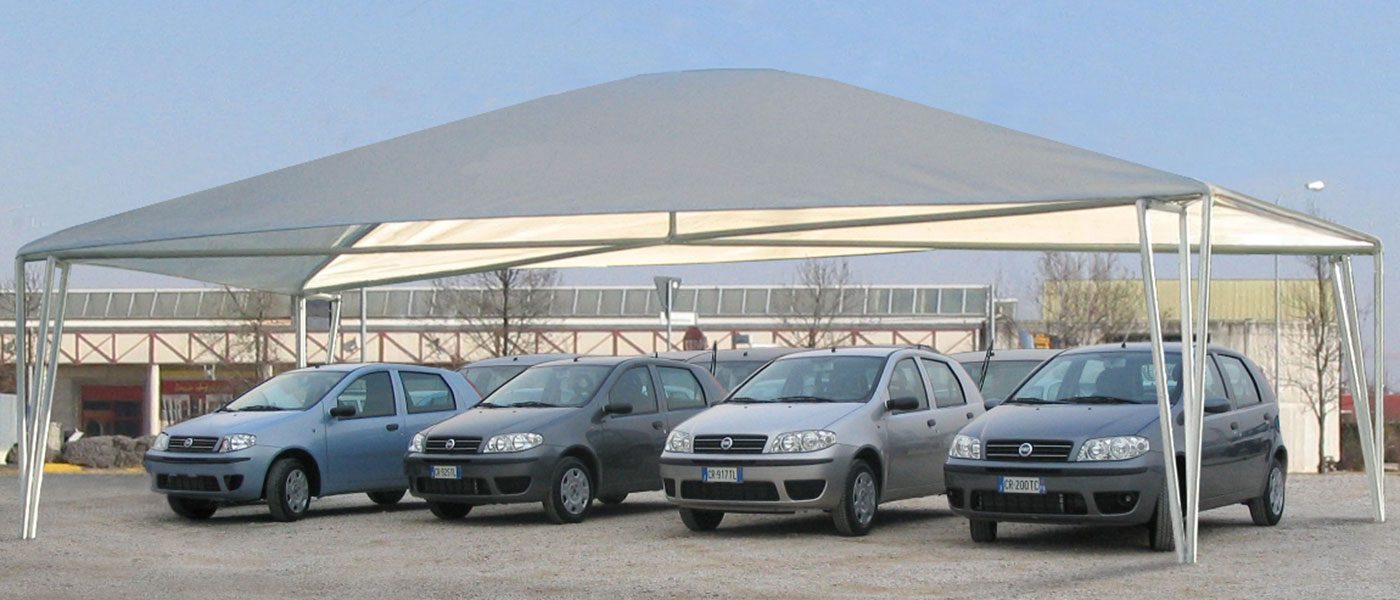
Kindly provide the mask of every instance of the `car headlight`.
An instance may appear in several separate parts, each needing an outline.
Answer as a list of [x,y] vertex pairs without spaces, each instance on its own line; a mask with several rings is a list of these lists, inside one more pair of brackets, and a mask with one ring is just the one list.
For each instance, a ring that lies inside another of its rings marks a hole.
[[949,452],[949,456],[954,458],[978,460],[982,459],[982,446],[979,438],[963,435],[956,435],[950,448]]
[[168,449],[169,441],[169,435],[163,432],[156,436],[150,447],[151,450],[160,451],[164,451]]
[[517,452],[531,449],[540,446],[543,442],[543,436],[533,433],[510,433],[493,436],[487,441],[482,450],[483,453],[498,453]]
[[220,452],[230,452],[237,451],[249,448],[255,445],[256,441],[256,437],[251,434],[232,434],[223,437],[220,447]]
[[672,431],[668,436],[666,442],[666,450],[671,452],[684,453],[691,453],[693,450],[693,437],[688,433],[681,431]]
[[415,453],[420,453],[424,452],[424,448],[427,436],[424,432],[417,432],[412,438],[408,448],[408,452]]
[[1150,451],[1150,442],[1145,438],[1138,436],[1117,436],[1112,437],[1089,439],[1082,444],[1076,460],[1081,461],[1107,461],[1126,460],[1140,456]]
[[825,430],[810,430],[784,433],[774,437],[773,441],[768,446],[767,453],[790,453],[819,451],[830,447],[836,443],[836,433]]

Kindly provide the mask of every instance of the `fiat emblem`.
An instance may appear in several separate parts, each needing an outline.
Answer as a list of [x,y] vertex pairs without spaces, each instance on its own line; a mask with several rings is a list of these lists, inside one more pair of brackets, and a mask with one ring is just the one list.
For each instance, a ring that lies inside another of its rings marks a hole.
[[1034,449],[1032,444],[1028,443],[1024,443],[1019,446],[1018,451],[1019,456],[1023,458],[1028,457],[1032,454]]
[[193,444],[193,439],[191,438],[186,438],[183,443],[183,447],[188,448],[192,446]]
[[724,450],[728,450],[732,448],[733,444],[733,439],[729,437],[724,437],[720,442],[720,448]]
[[449,439],[444,444],[445,449],[450,450],[455,447],[455,439]]

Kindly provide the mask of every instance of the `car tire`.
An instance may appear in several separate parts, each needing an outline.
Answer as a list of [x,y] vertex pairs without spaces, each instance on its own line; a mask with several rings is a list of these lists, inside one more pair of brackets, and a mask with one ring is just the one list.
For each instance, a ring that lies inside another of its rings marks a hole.
[[391,506],[396,504],[406,495],[406,490],[395,490],[391,491],[386,491],[368,492],[367,495],[375,504],[385,506]]
[[211,500],[167,496],[167,500],[170,507],[175,514],[190,520],[206,520],[212,517],[218,509],[218,502]]
[[599,496],[598,499],[602,504],[609,505],[617,505],[623,503],[628,496],[628,494],[624,493],[622,494],[618,494],[603,496]]
[[832,512],[833,521],[838,533],[844,536],[862,536],[867,534],[873,526],[879,502],[879,490],[878,481],[872,468],[864,460],[857,460],[852,465],[843,487],[841,500]]
[[969,519],[969,526],[971,540],[977,543],[990,543],[995,542],[997,538],[998,522],[990,520],[976,519]]
[[1286,503],[1286,468],[1282,461],[1276,459],[1271,464],[1268,472],[1263,495],[1257,498],[1249,500],[1247,504],[1254,524],[1260,526],[1274,526],[1281,520]]
[[1166,490],[1163,489],[1158,498],[1156,507],[1152,517],[1147,524],[1148,536],[1148,544],[1151,550],[1161,552],[1175,551],[1175,541],[1173,536],[1169,505]]
[[585,519],[589,511],[596,486],[587,465],[578,458],[569,456],[560,460],[553,470],[549,495],[543,502],[544,510],[549,521],[556,524],[579,523]]
[[468,504],[429,501],[428,504],[430,512],[439,519],[448,520],[457,520],[465,517],[472,510],[473,506]]
[[701,532],[712,531],[717,528],[722,521],[725,515],[723,511],[701,510],[684,508],[680,508],[679,512],[682,521],[690,531]]
[[307,467],[295,458],[283,458],[276,461],[269,470],[264,490],[265,497],[274,520],[282,522],[291,522],[301,519],[306,513],[309,507],[311,496],[311,479]]

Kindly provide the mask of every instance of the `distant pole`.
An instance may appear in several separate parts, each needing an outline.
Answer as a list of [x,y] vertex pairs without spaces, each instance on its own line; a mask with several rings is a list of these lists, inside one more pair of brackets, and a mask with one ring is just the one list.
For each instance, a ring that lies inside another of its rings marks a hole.
[[666,329],[666,351],[674,350],[672,343],[672,318],[674,293],[681,283],[681,278],[666,276],[655,276],[654,281],[659,300],[662,304],[662,312]]
[[359,344],[360,362],[363,363],[367,362],[367,339],[366,304],[367,294],[366,289],[362,287],[359,291],[360,297],[359,336]]

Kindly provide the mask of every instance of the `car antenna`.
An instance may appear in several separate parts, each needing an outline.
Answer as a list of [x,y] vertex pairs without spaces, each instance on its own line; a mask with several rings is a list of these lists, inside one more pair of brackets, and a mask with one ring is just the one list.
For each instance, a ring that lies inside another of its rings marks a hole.
[[1126,345],[1128,338],[1128,334],[1124,332],[1120,346],[1120,348],[1126,349]]
[[716,341],[712,343],[712,347],[711,352],[712,352],[710,368],[710,372],[715,375],[717,368],[717,364],[718,342]]
[[988,342],[978,380],[978,386],[979,391],[983,388],[989,367],[990,360],[994,353],[995,337],[995,331],[988,337]]

